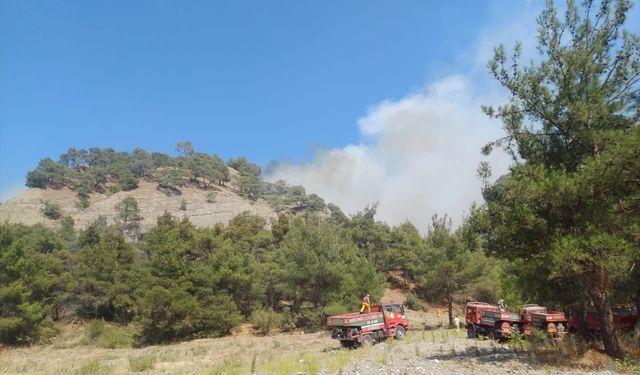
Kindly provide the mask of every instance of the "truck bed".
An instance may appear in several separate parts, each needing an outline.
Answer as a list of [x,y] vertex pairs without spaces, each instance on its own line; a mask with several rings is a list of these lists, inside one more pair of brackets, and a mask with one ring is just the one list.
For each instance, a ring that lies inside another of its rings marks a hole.
[[538,324],[554,322],[567,322],[564,313],[560,312],[548,312],[546,313],[535,313],[531,314],[531,319],[534,324]]
[[328,326],[337,327],[356,327],[380,323],[384,323],[384,316],[382,312],[372,312],[363,314],[357,313],[351,313],[332,316],[327,318],[327,322]]
[[495,322],[497,321],[520,322],[522,319],[522,315],[512,312],[489,311],[485,311],[482,316],[481,321]]

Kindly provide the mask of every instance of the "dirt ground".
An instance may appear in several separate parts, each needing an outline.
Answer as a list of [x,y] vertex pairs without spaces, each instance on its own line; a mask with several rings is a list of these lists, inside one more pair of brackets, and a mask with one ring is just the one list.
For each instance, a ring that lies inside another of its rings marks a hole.
[[457,332],[453,329],[440,329],[431,331],[414,331],[401,342],[389,340],[372,347],[363,355],[350,361],[341,373],[354,375],[375,374],[509,374],[614,374],[617,372],[606,368],[595,371],[591,368],[538,366],[531,365],[522,354],[517,354],[508,344],[504,345],[487,340],[472,340],[467,338],[464,330]]
[[[89,345],[73,345],[66,347],[59,340],[49,345],[6,350],[0,354],[0,373],[8,375],[19,374],[130,374],[135,373],[158,374],[251,374],[253,369],[255,374],[320,374],[324,375],[411,374],[616,374],[614,370],[606,368],[600,371],[587,368],[532,366],[522,356],[517,354],[507,345],[497,344],[488,340],[467,340],[464,330],[457,332],[453,329],[437,329],[432,331],[412,330],[401,342],[391,339],[369,348],[362,348],[354,350],[341,348],[337,342],[330,339],[328,332],[285,334],[263,337],[241,335],[234,337],[198,340],[163,346],[153,346],[136,349],[104,349]],[[141,371],[134,367],[135,360],[149,359],[151,366]]]
[[[168,345],[121,349],[104,349],[82,342],[88,333],[86,325],[64,327],[62,333],[49,344],[23,348],[6,349],[0,353],[0,374],[221,374],[255,374],[266,375],[311,374],[334,375],[406,374],[616,374],[615,370],[606,366],[598,368],[577,365],[558,367],[534,365],[507,344],[501,344],[488,340],[468,339],[464,330],[446,329],[438,326],[445,322],[446,314],[437,317],[433,308],[426,311],[408,311],[411,329],[402,341],[391,339],[368,348],[344,349],[325,331],[313,333],[281,333],[266,337],[256,336],[249,325],[240,326],[235,336],[216,339],[205,339]],[[400,301],[401,293],[392,290],[385,295],[385,299]]]

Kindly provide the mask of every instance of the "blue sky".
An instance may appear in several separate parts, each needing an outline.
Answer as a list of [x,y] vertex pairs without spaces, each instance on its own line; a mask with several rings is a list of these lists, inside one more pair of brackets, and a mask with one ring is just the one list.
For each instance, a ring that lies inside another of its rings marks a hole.
[[450,72],[452,63],[458,64],[460,50],[473,43],[480,28],[500,16],[502,7],[517,9],[523,5],[511,1],[403,2],[401,7],[393,1],[342,2],[280,1],[42,1],[2,0],[0,11],[0,191],[23,184],[25,173],[45,157],[56,157],[70,147],[112,147],[120,151],[140,147],[154,151],[172,152],[177,141],[191,139],[197,149],[227,157],[242,154],[263,165],[272,160],[305,160],[318,148],[334,147],[358,140],[356,121],[369,107],[386,98],[395,98],[433,78]]
[[[0,5],[0,198],[2,202],[24,188],[24,175],[44,157],[55,158],[69,148],[111,147],[118,150],[142,149],[173,153],[176,142],[191,139],[196,149],[228,158],[243,155],[264,166],[275,160],[285,167],[277,168],[270,176],[301,184],[352,212],[372,201],[380,201],[382,218],[394,223],[407,218],[424,224],[433,212],[457,213],[479,196],[479,184],[473,173],[480,159],[479,146],[500,134],[500,125],[487,123],[478,106],[506,98],[488,75],[485,66],[495,44],[523,40],[527,51],[533,51],[536,17],[543,3],[535,0],[377,1],[142,1],[73,1],[1,0]],[[461,185],[468,189],[447,199],[426,199],[444,193],[424,183],[451,175],[439,184],[446,189]],[[397,191],[410,198],[406,203],[393,198]],[[499,171],[507,167],[503,159],[494,161]],[[338,180],[330,171],[342,170]],[[417,183],[427,187],[406,190]],[[405,158],[389,157],[390,153],[402,154]]]

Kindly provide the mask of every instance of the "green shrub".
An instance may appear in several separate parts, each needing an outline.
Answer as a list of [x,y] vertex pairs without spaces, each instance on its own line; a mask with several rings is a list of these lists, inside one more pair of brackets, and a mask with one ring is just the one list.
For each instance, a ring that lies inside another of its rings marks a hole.
[[349,312],[355,308],[352,307],[351,309],[344,305],[340,303],[334,303],[327,306],[323,309],[324,314],[328,316],[343,314]]
[[138,319],[142,326],[140,337],[141,341],[151,343],[169,342],[180,339],[213,336],[221,336],[229,333],[230,329],[240,322],[241,317],[236,306],[231,297],[225,294],[197,297],[193,295],[185,288],[181,286],[174,286],[168,289],[157,285],[145,292],[144,296],[138,301],[140,312]]
[[110,185],[107,190],[107,195],[110,196],[121,191],[123,191],[122,190],[121,186],[117,185]]
[[80,209],[84,209],[90,206],[89,198],[88,195],[84,194],[80,195],[79,194],[78,200],[75,204],[76,208]]
[[288,332],[294,330],[296,327],[294,318],[293,314],[289,312],[285,312],[282,316],[281,329],[284,332]]
[[412,310],[422,310],[424,305],[423,304],[421,300],[413,293],[408,293],[405,300],[404,305],[408,308]]
[[0,288],[0,342],[7,344],[25,344],[32,343],[42,338],[50,337],[56,333],[52,320],[45,317],[46,307],[41,303],[28,301],[30,293],[26,290],[21,282],[15,282],[6,286]]
[[52,220],[57,220],[61,218],[62,214],[61,208],[58,204],[52,203],[48,202],[50,201],[46,201],[44,202],[45,208],[44,206],[43,212],[44,216]]
[[186,199],[182,199],[182,200],[180,204],[179,209],[185,211],[183,210],[187,210],[187,203]]
[[108,324],[101,320],[96,320],[91,322],[89,329],[89,337],[93,343],[100,347],[109,349],[122,348],[128,348],[132,346],[133,342],[131,335],[127,334],[123,328]]
[[249,320],[253,325],[256,329],[260,330],[261,334],[267,335],[271,332],[273,328],[280,328],[282,324],[283,320],[283,316],[276,312],[271,309],[267,309],[265,310],[255,310],[250,316]]
[[325,328],[326,322],[324,313],[320,311],[308,310],[297,315],[295,319],[295,323],[296,327],[301,328],[308,332],[314,332],[319,330]]
[[615,365],[616,369],[623,373],[636,374],[640,374],[640,359],[631,355],[627,355],[624,359],[618,360],[615,361]]
[[156,360],[156,356],[151,355],[142,356],[129,359],[129,366],[132,372],[140,372],[154,369],[155,364]]

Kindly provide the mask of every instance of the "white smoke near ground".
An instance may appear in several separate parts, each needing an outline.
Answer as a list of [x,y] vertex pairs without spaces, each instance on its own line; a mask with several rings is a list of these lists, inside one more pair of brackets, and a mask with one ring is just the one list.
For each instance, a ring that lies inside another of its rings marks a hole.
[[279,163],[268,171],[266,178],[273,181],[281,179],[291,184],[304,186],[308,193],[314,193],[339,206],[348,214],[353,214],[363,209],[366,205],[379,202],[377,218],[394,226],[408,220],[425,233],[433,214],[448,215],[456,225],[461,223],[471,204],[482,202],[481,189],[482,183],[476,172],[481,161],[488,161],[492,169],[494,179],[506,173],[511,160],[504,152],[495,151],[488,157],[481,155],[481,148],[487,143],[505,135],[500,122],[488,118],[481,110],[481,105],[498,105],[508,102],[508,96],[488,74],[486,64],[492,56],[493,48],[501,43],[510,48],[517,40],[522,43],[524,60],[536,60],[535,45],[536,31],[535,16],[544,4],[540,2],[528,2],[508,10],[497,8],[499,22],[479,32],[474,47],[459,51],[460,73],[444,77],[398,100],[387,100],[372,107],[357,123],[362,139],[359,143],[317,152],[312,162],[303,164]]
[[[485,98],[475,95],[467,77],[455,75],[445,78],[428,86],[423,92],[417,92],[397,101],[385,101],[373,108],[363,117],[358,120],[358,126],[364,141],[360,144],[348,145],[342,148],[320,151],[311,164],[280,164],[266,176],[272,180],[283,179],[289,183],[303,185],[309,193],[315,193],[352,214],[375,202],[379,202],[377,218],[395,226],[408,219],[424,232],[433,213],[448,214],[456,223],[460,223],[463,214],[473,201],[481,201],[481,181],[475,174],[482,157],[480,150],[485,143],[502,136],[501,124],[490,120],[479,109]],[[506,155],[497,153],[490,157],[490,162],[497,175],[505,172],[509,162]]]

